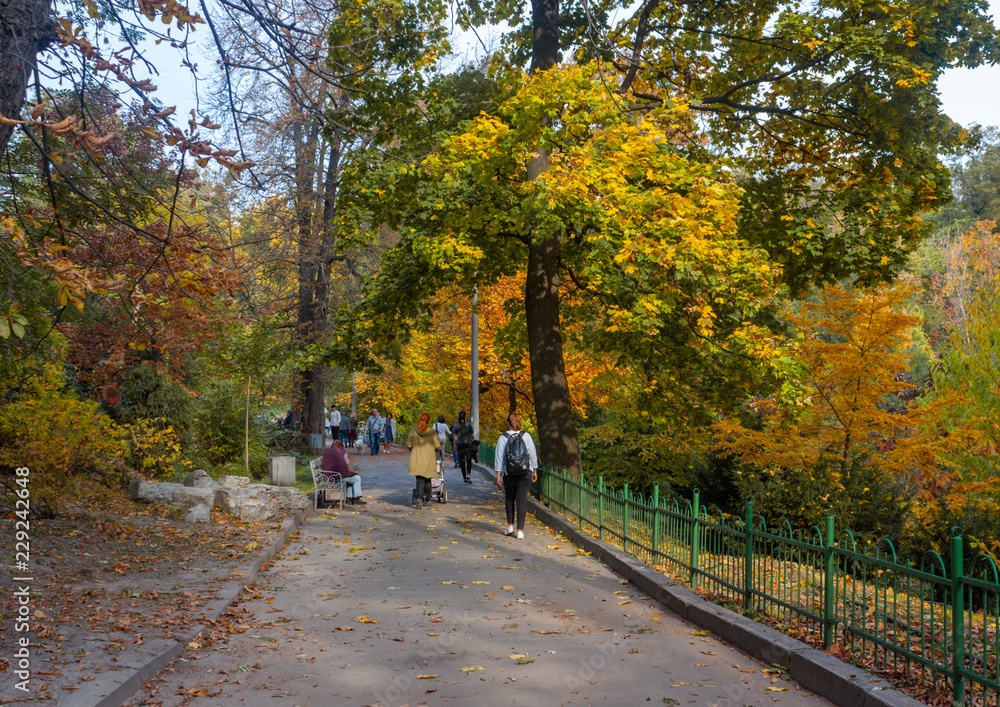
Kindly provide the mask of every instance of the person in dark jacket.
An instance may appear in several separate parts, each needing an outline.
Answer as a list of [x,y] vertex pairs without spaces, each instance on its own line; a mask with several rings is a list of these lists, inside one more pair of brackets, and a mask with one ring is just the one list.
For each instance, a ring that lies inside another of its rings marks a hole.
[[473,426],[466,421],[466,412],[462,409],[458,415],[458,420],[452,428],[452,443],[458,458],[458,463],[461,469],[464,482],[468,484],[472,483],[471,472],[471,458],[473,453],[474,433]]

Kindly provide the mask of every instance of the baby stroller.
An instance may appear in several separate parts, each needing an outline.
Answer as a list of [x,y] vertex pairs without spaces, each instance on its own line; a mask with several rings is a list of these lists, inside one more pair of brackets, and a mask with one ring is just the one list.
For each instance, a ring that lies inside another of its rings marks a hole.
[[[446,504],[448,500],[447,490],[445,487],[445,480],[443,472],[442,461],[438,460],[436,463],[436,476],[431,479],[431,501],[436,500],[441,503]],[[412,501],[415,506],[418,500],[416,488],[412,494]]]

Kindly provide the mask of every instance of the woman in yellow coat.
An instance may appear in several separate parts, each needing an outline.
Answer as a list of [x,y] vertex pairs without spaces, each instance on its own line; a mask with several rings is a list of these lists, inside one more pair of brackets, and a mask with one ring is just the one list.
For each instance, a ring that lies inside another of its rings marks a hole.
[[437,451],[441,449],[440,439],[437,433],[429,424],[430,417],[428,413],[422,413],[418,426],[410,431],[407,442],[410,453],[408,468],[410,476],[416,476],[416,490],[414,494],[414,507],[419,508],[429,505],[431,498],[431,480],[436,475]]

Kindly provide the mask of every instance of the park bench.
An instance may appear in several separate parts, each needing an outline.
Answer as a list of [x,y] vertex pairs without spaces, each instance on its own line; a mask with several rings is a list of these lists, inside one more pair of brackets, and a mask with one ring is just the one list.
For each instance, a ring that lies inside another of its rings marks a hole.
[[340,508],[344,507],[346,500],[346,487],[340,474],[335,472],[325,472],[321,470],[322,456],[310,460],[309,465],[315,489],[314,498],[314,510],[318,510],[321,495],[326,499],[326,492],[331,491],[335,492],[337,496],[336,500],[340,502]]

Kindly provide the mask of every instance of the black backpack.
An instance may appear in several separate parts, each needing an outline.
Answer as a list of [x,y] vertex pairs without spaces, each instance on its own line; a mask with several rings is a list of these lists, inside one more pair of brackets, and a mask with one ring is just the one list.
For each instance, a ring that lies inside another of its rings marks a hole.
[[455,423],[454,432],[457,442],[456,446],[459,450],[471,448],[474,436],[474,430],[471,424],[466,422],[464,423]]
[[530,471],[530,458],[525,444],[522,437],[523,432],[518,432],[507,435],[507,440],[504,457],[504,474],[510,476],[518,476],[523,475]]

